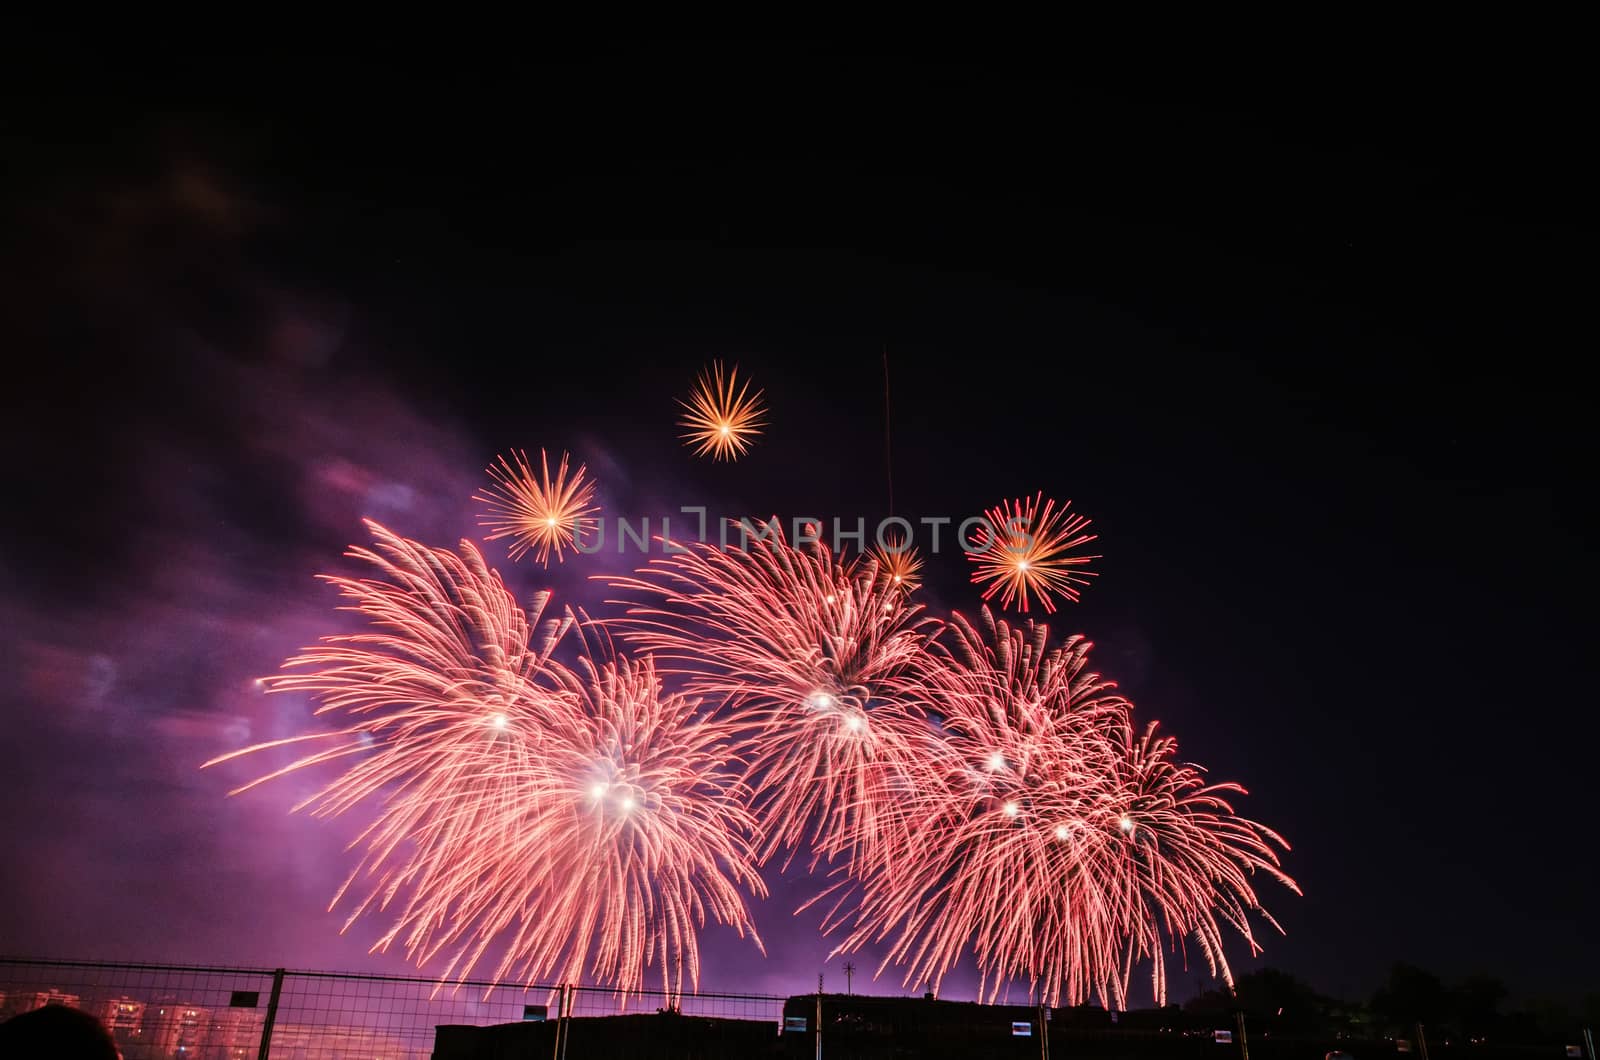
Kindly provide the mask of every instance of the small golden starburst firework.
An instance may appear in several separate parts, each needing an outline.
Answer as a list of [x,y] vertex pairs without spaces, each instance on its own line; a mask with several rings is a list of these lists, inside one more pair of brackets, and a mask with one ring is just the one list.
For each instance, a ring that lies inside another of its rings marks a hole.
[[902,539],[893,538],[874,549],[873,557],[877,565],[877,579],[884,588],[896,589],[908,594],[920,587],[921,579],[920,573],[923,563],[916,548]]
[[732,460],[744,454],[764,428],[766,410],[762,400],[763,390],[750,394],[749,380],[740,385],[737,378],[737,366],[725,373],[720,360],[701,373],[688,401],[678,401],[686,411],[678,422],[685,432],[679,436],[700,456],[710,455],[716,460]]
[[487,469],[493,484],[473,498],[487,506],[478,524],[490,531],[486,539],[513,538],[508,554],[514,562],[531,550],[539,563],[547,568],[552,549],[558,562],[564,561],[563,549],[571,547],[596,526],[595,482],[587,477],[584,464],[568,477],[568,453],[562,452],[555,476],[551,476],[546,452],[541,449],[541,465],[537,475],[523,451],[512,450],[511,459],[501,456]]

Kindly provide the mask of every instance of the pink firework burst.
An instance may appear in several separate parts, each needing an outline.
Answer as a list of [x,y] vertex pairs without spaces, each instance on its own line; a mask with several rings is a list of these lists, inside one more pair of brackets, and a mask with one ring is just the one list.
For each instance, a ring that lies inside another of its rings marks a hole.
[[856,872],[859,898],[835,906],[825,926],[846,932],[837,953],[887,939],[890,945],[879,971],[901,964],[905,982],[938,985],[970,944],[982,976],[981,992],[992,1001],[1006,982],[1024,980],[1047,1003],[1077,1003],[1092,995],[1124,1007],[1131,967],[1138,959],[1153,957],[1156,996],[1165,997],[1164,942],[1196,934],[1209,957],[1221,961],[1217,916],[1248,932],[1243,912],[1259,908],[1246,876],[1263,866],[1287,883],[1271,855],[1272,833],[1232,815],[1211,789],[1193,787],[1194,774],[1161,767],[1170,749],[1130,739],[1131,705],[1087,665],[1090,645],[1079,637],[1049,649],[1044,626],[1013,629],[983,611],[980,626],[953,619],[944,729],[949,752],[941,775],[909,795],[908,816],[920,822],[917,831],[891,835]]
[[802,550],[787,543],[775,520],[738,548],[692,543],[685,552],[656,559],[633,578],[610,578],[612,586],[642,593],[652,601],[630,605],[625,617],[610,621],[628,642],[673,666],[693,693],[706,698],[739,732],[755,809],[764,834],[763,858],[808,842],[817,856],[856,855],[903,822],[904,796],[939,751],[926,714],[930,697],[928,644],[940,627],[898,589],[884,586],[872,561],[845,563],[820,544]]
[[506,962],[515,960],[521,976],[557,975],[572,982],[585,974],[625,992],[639,988],[645,967],[657,965],[663,988],[674,996],[700,979],[698,935],[708,916],[761,944],[741,889],[765,895],[750,840],[755,828],[729,747],[732,734],[723,722],[702,715],[697,698],[665,692],[652,660],[617,656],[608,647],[600,656],[585,650],[574,670],[556,665],[554,687],[565,708],[546,720],[543,806],[513,815],[494,875],[479,886],[483,907],[494,915],[479,936],[485,940],[513,927]]
[[1097,535],[1082,533],[1091,520],[1069,512],[1070,501],[1057,506],[1054,500],[1045,499],[1042,492],[1030,500],[1006,501],[984,513],[985,522],[974,528],[966,556],[975,565],[971,579],[974,584],[989,583],[981,598],[987,602],[998,594],[1000,606],[1010,609],[1014,602],[1027,613],[1030,595],[1036,597],[1048,613],[1055,613],[1054,595],[1075,602],[1079,599],[1079,586],[1085,586],[1094,573],[1081,569],[1100,556],[1072,554],[1073,550],[1094,540]]
[[1166,1004],[1164,948],[1183,950],[1184,939],[1194,938],[1211,974],[1233,987],[1233,976],[1224,952],[1225,924],[1246,940],[1252,954],[1261,952],[1249,916],[1255,914],[1281,933],[1278,923],[1262,908],[1252,881],[1257,870],[1299,895],[1300,888],[1281,868],[1279,853],[1290,845],[1275,831],[1235,813],[1229,798],[1246,790],[1236,783],[1207,784],[1202,768],[1176,760],[1177,740],[1157,735],[1158,723],[1152,722],[1141,734],[1125,729],[1109,806],[1099,823],[1100,854],[1096,869],[1121,883],[1126,900],[1148,937],[1154,993],[1158,1004]]
[[270,691],[308,693],[343,724],[331,731],[253,746],[206,763],[294,743],[321,747],[237,790],[307,767],[342,762],[344,770],[299,807],[327,817],[362,810],[372,816],[359,841],[365,852],[334,902],[360,891],[346,928],[368,912],[393,916],[374,950],[400,942],[420,967],[449,950],[443,974],[465,978],[492,947],[502,947],[494,976],[592,978],[623,991],[637,989],[653,962],[670,992],[698,978],[697,934],[707,915],[756,936],[739,888],[764,893],[748,838],[754,829],[726,749],[730,732],[702,716],[694,700],[664,692],[652,662],[582,651],[575,669],[551,657],[577,617],[540,621],[549,594],[539,593],[526,613],[469,541],[456,553],[428,548],[369,523],[377,545],[350,552],[379,569],[380,579],[327,578],[371,625],[364,633],[334,636],[288,660],[283,673],[264,679]]

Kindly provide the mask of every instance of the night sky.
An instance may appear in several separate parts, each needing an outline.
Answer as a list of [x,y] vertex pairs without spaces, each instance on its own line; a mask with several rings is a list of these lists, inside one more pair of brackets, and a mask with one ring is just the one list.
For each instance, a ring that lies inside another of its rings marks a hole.
[[[1577,326],[1576,140],[1558,75],[1490,64],[1284,60],[1272,70],[1089,71],[1053,54],[737,44],[620,45],[475,59],[37,57],[7,74],[0,265],[6,518],[0,531],[0,662],[7,858],[0,872],[0,952],[405,971],[404,954],[367,955],[382,925],[326,912],[356,824],[288,816],[312,776],[224,797],[265,763],[198,770],[217,753],[308,728],[310,703],[256,692],[253,679],[343,621],[314,572],[344,570],[363,515],[438,546],[476,535],[471,495],[496,451],[570,448],[597,476],[607,513],[656,519],[693,503],[730,515],[887,515],[882,352],[889,352],[895,512],[960,517],[1040,489],[1094,518],[1100,577],[1050,624],[1094,639],[1098,665],[1197,762],[1250,788],[1239,808],[1285,833],[1304,899],[1262,881],[1263,898],[1287,930],[1260,959],[1329,991],[1366,996],[1398,958],[1456,977],[1484,970],[1525,996],[1593,990],[1594,685],[1590,390],[1579,382],[1591,322]],[[755,911],[771,956],[712,929],[702,984],[712,989],[808,990],[820,969],[843,986],[812,916],[790,917],[810,883],[768,872],[774,894]],[[734,360],[767,390],[772,427],[734,466],[697,460],[676,443],[675,402],[710,358]],[[485,548],[516,590],[598,607],[603,556],[543,571]],[[976,608],[962,557],[950,551],[930,560],[925,600],[937,610]],[[1173,974],[1175,997],[1193,993],[1197,969]],[[945,994],[971,993],[965,969]]]

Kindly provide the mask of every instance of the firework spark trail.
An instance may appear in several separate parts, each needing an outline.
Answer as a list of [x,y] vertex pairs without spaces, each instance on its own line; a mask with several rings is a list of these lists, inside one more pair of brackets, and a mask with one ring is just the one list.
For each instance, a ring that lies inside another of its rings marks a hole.
[[473,499],[487,506],[479,525],[489,530],[488,541],[511,537],[510,558],[515,562],[531,550],[540,564],[546,568],[553,549],[558,563],[564,561],[564,548],[575,548],[577,541],[596,528],[595,483],[586,477],[586,466],[581,464],[568,479],[569,454],[562,452],[556,475],[551,478],[546,451],[542,450],[540,471],[536,475],[524,452],[512,451],[512,461],[501,455],[487,470],[493,483]]
[[739,386],[737,366],[725,374],[722,363],[718,361],[700,375],[688,401],[678,401],[685,411],[678,423],[685,431],[680,437],[699,456],[711,455],[714,460],[733,460],[745,454],[764,427],[766,410],[762,400],[763,390],[751,395],[749,381]]
[[591,976],[624,992],[639,988],[647,965],[658,962],[663,986],[674,993],[699,976],[697,933],[708,915],[758,939],[738,887],[764,894],[749,842],[753,829],[722,724],[702,717],[695,699],[664,693],[652,662],[593,653],[585,641],[575,670],[551,656],[578,616],[540,622],[549,594],[540,592],[526,615],[469,541],[459,553],[427,548],[368,522],[377,546],[349,553],[377,567],[383,579],[326,578],[373,627],[368,632],[330,637],[287,661],[284,673],[264,679],[270,691],[304,691],[321,701],[318,714],[343,714],[348,724],[329,732],[262,744],[215,759],[208,766],[256,751],[308,741],[331,744],[238,789],[242,791],[295,770],[354,757],[343,773],[297,807],[331,817],[369,804],[374,818],[355,843],[366,848],[333,904],[360,883],[366,889],[344,927],[366,914],[396,910],[375,951],[399,941],[420,967],[451,949],[444,972],[465,979],[497,938],[505,947],[494,977]]
[[1049,650],[1044,626],[1012,629],[983,611],[979,628],[956,616],[950,625],[955,647],[943,656],[952,672],[943,729],[956,767],[911,795],[909,815],[923,823],[916,832],[892,836],[852,873],[859,895],[829,912],[824,927],[846,932],[835,953],[851,953],[870,943],[890,942],[880,973],[892,964],[905,967],[904,982],[938,985],[970,943],[982,977],[979,993],[993,1000],[1006,982],[1022,978],[1045,1003],[1076,1003],[1094,994],[1107,1004],[1124,1006],[1133,963],[1151,957],[1154,993],[1165,1000],[1164,944],[1195,935],[1214,971],[1227,978],[1218,917],[1250,936],[1246,913],[1260,909],[1247,875],[1257,867],[1294,886],[1277,868],[1274,833],[1234,815],[1219,795],[1227,786],[1205,787],[1196,770],[1171,764],[1172,743],[1131,737],[1131,705],[1087,665],[1090,644],[1079,637]]
[[1022,611],[1028,612],[1030,595],[1036,596],[1048,614],[1055,612],[1054,594],[1075,603],[1079,598],[1079,586],[1086,586],[1093,573],[1081,569],[1099,556],[1069,555],[1071,550],[1095,540],[1097,535],[1081,533],[1091,520],[1069,512],[1070,501],[1057,507],[1054,499],[1046,500],[1041,492],[1029,500],[1006,501],[984,513],[985,521],[974,529],[966,556],[975,566],[970,580],[975,584],[990,583],[981,596],[987,602],[999,593],[1001,607],[1010,608],[1015,600]]
[[873,561],[844,562],[818,543],[804,550],[788,544],[775,519],[740,548],[721,549],[708,543],[691,544],[682,552],[655,559],[633,577],[609,577],[611,586],[650,596],[651,603],[630,602],[625,616],[608,621],[630,643],[673,666],[693,694],[706,698],[741,734],[756,814],[764,830],[763,861],[782,847],[793,853],[808,842],[816,857],[854,856],[903,823],[903,796],[941,749],[927,717],[930,661],[926,648],[941,627],[895,589],[884,589]]

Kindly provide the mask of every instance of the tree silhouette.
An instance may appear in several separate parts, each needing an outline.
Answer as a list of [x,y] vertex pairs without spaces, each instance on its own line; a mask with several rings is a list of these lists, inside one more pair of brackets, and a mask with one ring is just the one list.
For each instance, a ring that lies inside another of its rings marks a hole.
[[1447,993],[1440,979],[1424,968],[1398,961],[1392,966],[1387,984],[1376,991],[1371,1002],[1371,1008],[1380,1021],[1391,1031],[1408,1029],[1417,1021],[1427,1025],[1437,1024],[1448,1015]]

